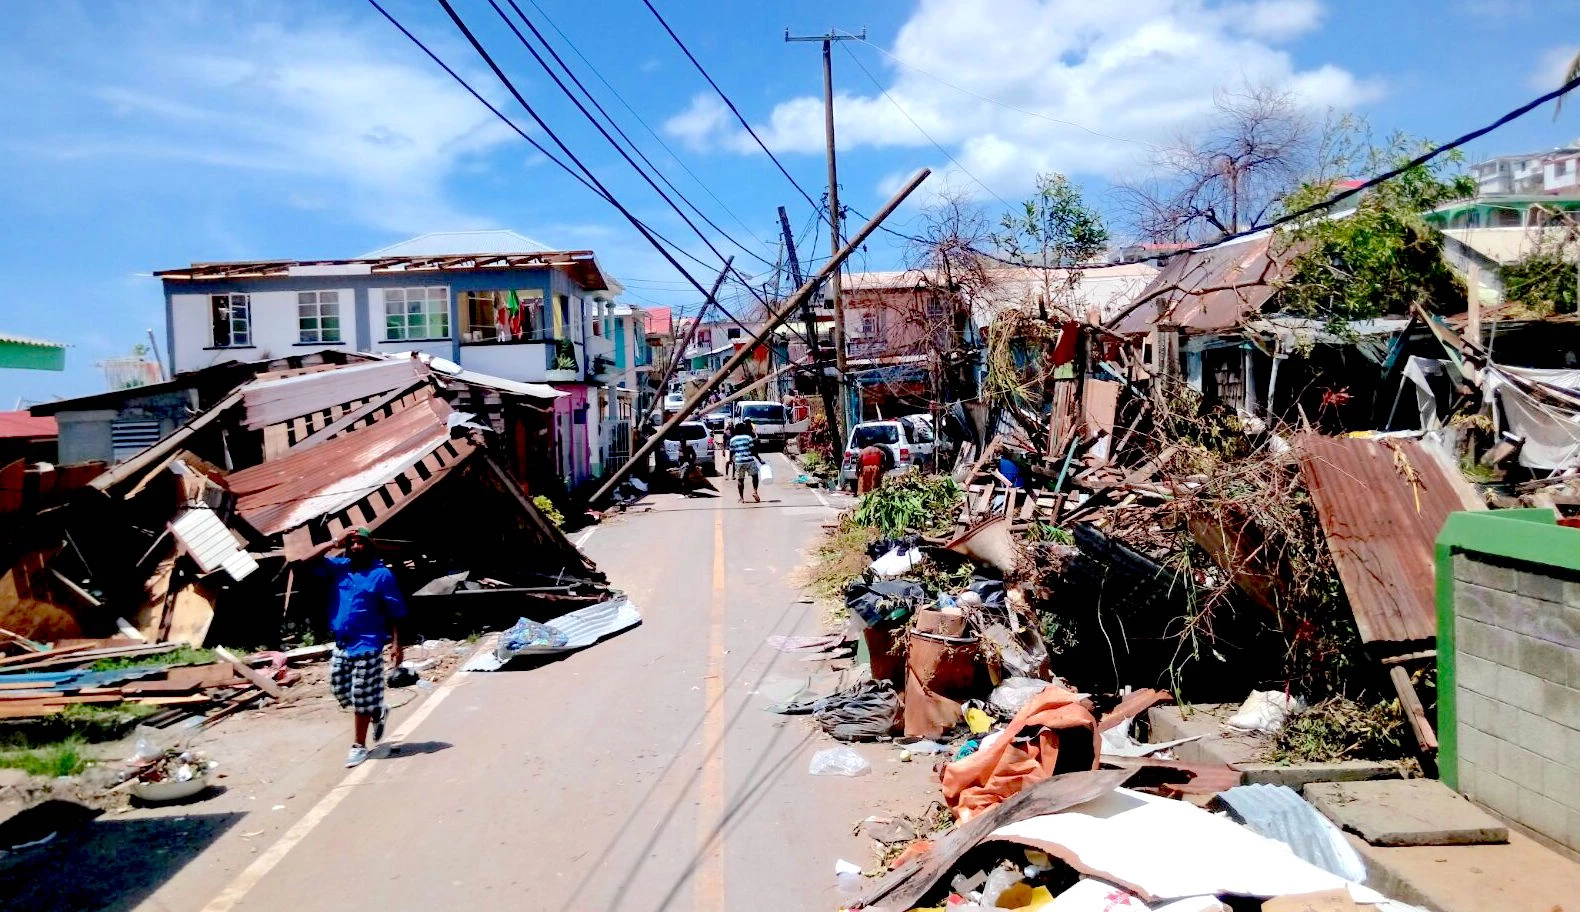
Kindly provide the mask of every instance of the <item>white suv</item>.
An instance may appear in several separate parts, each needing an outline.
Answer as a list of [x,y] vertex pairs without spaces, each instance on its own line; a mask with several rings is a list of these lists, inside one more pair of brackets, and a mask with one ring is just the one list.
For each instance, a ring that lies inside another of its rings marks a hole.
[[689,446],[695,454],[699,465],[705,474],[712,475],[717,473],[715,458],[714,438],[701,421],[687,421],[679,424],[663,442],[665,453],[672,464],[679,464],[682,446]]
[[868,446],[876,445],[889,451],[892,461],[891,475],[911,469],[914,451],[910,438],[904,424],[898,421],[876,421],[858,424],[852,427],[844,452],[841,468],[841,484],[854,488],[859,471],[858,463],[860,451]]

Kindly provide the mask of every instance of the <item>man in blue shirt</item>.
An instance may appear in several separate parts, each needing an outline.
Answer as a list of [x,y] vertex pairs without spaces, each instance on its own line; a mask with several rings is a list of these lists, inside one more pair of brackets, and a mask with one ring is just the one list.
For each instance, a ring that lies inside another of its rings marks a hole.
[[[368,758],[369,728],[374,742],[382,739],[389,712],[384,700],[385,678],[382,652],[387,642],[393,642],[393,659],[398,666],[403,657],[395,622],[406,614],[406,607],[392,572],[374,555],[371,533],[365,527],[346,534],[339,543],[346,556],[324,556],[314,563],[315,572],[329,580],[328,603],[329,625],[335,639],[331,660],[331,689],[341,707],[354,712],[354,740],[345,764],[347,768],[359,765]],[[324,552],[334,546],[326,544]]]

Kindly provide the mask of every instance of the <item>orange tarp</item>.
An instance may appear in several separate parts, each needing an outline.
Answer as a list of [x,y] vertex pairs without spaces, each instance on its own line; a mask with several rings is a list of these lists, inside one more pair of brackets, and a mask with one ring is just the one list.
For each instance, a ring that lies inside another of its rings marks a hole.
[[944,766],[942,784],[945,802],[962,822],[1055,773],[1095,769],[1100,750],[1096,719],[1091,703],[1073,691],[1051,684],[1024,705],[1004,731],[989,744],[970,755]]

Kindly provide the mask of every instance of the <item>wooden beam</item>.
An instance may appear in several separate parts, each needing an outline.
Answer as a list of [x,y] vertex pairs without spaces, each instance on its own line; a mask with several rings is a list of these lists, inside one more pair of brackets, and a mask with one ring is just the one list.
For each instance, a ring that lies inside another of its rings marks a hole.
[[257,671],[223,647],[216,647],[214,651],[220,658],[230,663],[245,678],[265,693],[278,700],[283,696],[283,691],[277,682]]
[[1389,676],[1399,696],[1406,720],[1409,722],[1422,752],[1430,752],[1438,750],[1439,742],[1411,680],[1409,672],[1400,664],[1393,664],[1389,670]]

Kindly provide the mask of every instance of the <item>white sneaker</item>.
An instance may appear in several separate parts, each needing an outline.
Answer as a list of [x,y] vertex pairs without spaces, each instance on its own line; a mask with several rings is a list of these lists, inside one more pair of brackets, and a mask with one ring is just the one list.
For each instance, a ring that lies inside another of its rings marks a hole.
[[347,756],[345,764],[345,768],[352,768],[358,766],[368,759],[369,755],[368,749],[362,745],[353,745],[350,749]]

